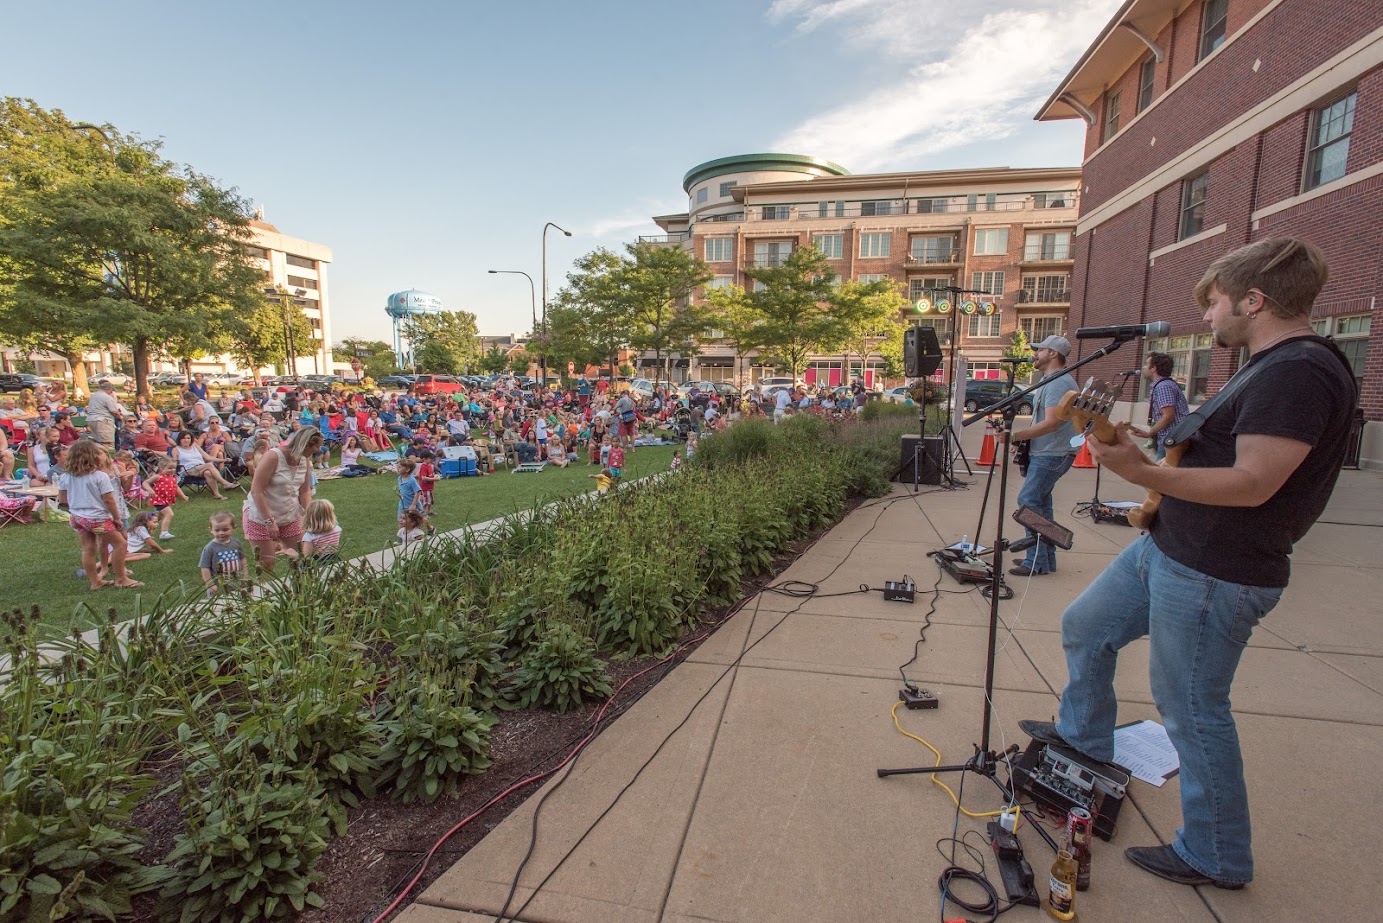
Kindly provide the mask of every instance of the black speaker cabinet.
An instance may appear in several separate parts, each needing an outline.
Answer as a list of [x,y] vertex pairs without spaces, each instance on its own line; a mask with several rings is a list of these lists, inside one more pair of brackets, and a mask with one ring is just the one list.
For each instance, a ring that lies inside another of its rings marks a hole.
[[906,329],[904,342],[903,355],[906,376],[911,378],[931,376],[940,366],[942,361],[942,352],[935,328],[915,325]]
[[944,448],[942,436],[929,436],[924,438],[922,452],[914,454],[920,436],[909,434],[903,436],[901,441],[899,473],[896,481],[902,483],[914,483],[914,456],[920,467],[916,479],[917,484],[939,485],[941,481]]

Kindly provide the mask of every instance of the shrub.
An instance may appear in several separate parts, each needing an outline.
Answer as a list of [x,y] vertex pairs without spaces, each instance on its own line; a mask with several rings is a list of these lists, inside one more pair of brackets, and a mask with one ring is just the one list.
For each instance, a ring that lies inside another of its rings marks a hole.
[[458,704],[457,692],[432,678],[417,680],[410,678],[391,685],[392,715],[385,723],[387,741],[379,757],[383,770],[378,784],[389,789],[395,801],[431,803],[444,794],[454,794],[462,777],[483,772],[491,765],[488,753],[490,731],[496,719],[465,704]]
[[536,644],[528,650],[518,664],[507,692],[508,700],[514,708],[551,707],[561,712],[580,707],[586,700],[607,698],[612,692],[604,664],[596,656],[594,642],[580,635],[568,625],[556,623],[547,627]]

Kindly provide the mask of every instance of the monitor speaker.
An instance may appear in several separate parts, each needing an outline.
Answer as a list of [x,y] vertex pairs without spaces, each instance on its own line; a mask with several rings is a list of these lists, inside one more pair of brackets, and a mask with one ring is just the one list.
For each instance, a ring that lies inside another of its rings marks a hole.
[[[915,453],[920,437],[914,434],[904,434],[901,441],[899,473],[896,480],[901,483],[917,483],[931,485],[939,485],[942,480],[943,441],[941,436],[927,436],[923,441],[923,450]],[[914,459],[919,467],[914,476]]]
[[905,331],[903,354],[906,377],[914,378],[931,376],[940,366],[942,361],[942,352],[935,328],[922,326],[912,326]]

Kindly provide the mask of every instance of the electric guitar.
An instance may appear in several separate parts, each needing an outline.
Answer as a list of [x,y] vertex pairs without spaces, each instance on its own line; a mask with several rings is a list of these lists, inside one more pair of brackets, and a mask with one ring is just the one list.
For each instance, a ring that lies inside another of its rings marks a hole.
[[[1071,421],[1076,428],[1088,437],[1092,435],[1104,444],[1111,445],[1117,443],[1117,429],[1108,416],[1121,396],[1122,384],[1114,387],[1104,380],[1090,379],[1083,390],[1069,392],[1062,397],[1054,412],[1061,419]],[[1161,500],[1161,494],[1149,490],[1148,497],[1140,507],[1128,510],[1128,520],[1134,528],[1144,529],[1151,525]],[[1169,449],[1163,464],[1176,467],[1180,460],[1184,445]]]

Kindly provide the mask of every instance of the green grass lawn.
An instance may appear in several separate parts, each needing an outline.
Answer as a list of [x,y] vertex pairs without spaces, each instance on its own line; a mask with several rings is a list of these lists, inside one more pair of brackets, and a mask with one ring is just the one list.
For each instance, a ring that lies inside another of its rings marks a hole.
[[[177,503],[172,528],[175,538],[162,544],[174,552],[131,563],[130,568],[144,588],[124,590],[109,588],[92,594],[85,579],[74,576],[81,565],[78,538],[66,522],[6,526],[0,533],[0,608],[40,606],[42,623],[50,630],[61,634],[74,627],[88,628],[112,606],[123,619],[133,614],[142,597],[145,606],[167,588],[176,591],[180,581],[195,589],[201,582],[196,564],[203,546],[209,540],[208,517],[220,508],[233,512],[239,522],[243,495],[238,490],[222,503],[205,493],[193,494],[190,503]],[[436,487],[433,523],[443,532],[530,508],[536,503],[585,492],[595,488],[588,476],[599,469],[582,462],[563,468],[549,467],[540,473],[511,475],[502,467],[498,475],[442,480]],[[379,550],[393,542],[397,531],[397,476],[387,473],[361,478],[320,481],[316,496],[332,501],[343,530],[341,553],[347,559]],[[641,447],[627,457],[625,481],[667,469],[674,447]]]

